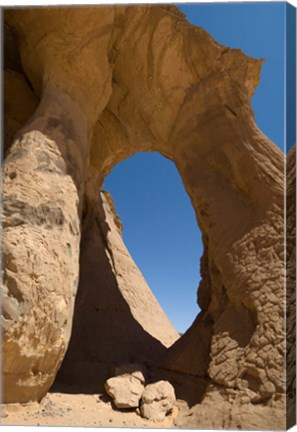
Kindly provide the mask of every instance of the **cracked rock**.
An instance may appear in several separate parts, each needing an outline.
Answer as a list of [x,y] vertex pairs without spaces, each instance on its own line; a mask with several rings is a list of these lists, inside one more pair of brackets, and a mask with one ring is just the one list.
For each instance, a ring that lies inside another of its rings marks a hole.
[[112,398],[116,407],[121,409],[132,408],[137,408],[143,392],[144,391],[144,387],[140,380],[131,375],[126,374],[110,378],[106,381],[105,386],[106,393]]
[[164,420],[165,416],[172,411],[175,404],[176,400],[175,392],[173,386],[167,381],[160,381],[155,383],[147,385],[143,393],[141,403],[141,415],[145,418],[155,421],[160,421]]

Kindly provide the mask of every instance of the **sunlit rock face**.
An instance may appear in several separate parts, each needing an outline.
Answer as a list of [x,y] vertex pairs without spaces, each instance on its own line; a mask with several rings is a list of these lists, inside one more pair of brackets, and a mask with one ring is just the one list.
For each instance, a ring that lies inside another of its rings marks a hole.
[[[203,29],[190,25],[176,7],[150,6],[9,9],[5,11],[6,58],[5,85],[5,128],[6,150],[3,171],[3,250],[4,254],[3,299],[3,332],[4,401],[9,402],[24,402],[41,399],[51,386],[64,358],[60,374],[67,382],[84,369],[97,371],[114,362],[146,362],[174,371],[203,377],[222,391],[245,391],[259,403],[284,394],[284,155],[256,126],[249,101],[259,81],[261,62],[248,57],[240,51],[221,46]],[[197,221],[203,235],[204,251],[201,261],[201,281],[198,291],[198,300],[201,312],[189,330],[180,339],[155,299],[122,241],[120,221],[114,211],[111,197],[99,192],[104,178],[119,161],[132,155],[137,151],[157,151],[175,163],[196,213]]]

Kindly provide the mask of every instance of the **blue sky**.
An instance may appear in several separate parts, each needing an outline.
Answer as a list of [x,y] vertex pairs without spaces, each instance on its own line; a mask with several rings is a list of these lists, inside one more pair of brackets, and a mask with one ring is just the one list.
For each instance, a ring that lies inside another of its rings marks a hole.
[[[182,333],[189,327],[199,311],[196,301],[196,293],[200,278],[200,257],[202,253],[201,237],[192,208],[174,164],[156,153],[138,153],[134,156],[117,165],[105,180],[104,188],[112,194],[116,208],[124,225],[123,238],[130,252],[165,312],[177,330]],[[234,48],[240,48],[249,56],[266,59],[262,67],[261,81],[252,101],[257,123],[261,130],[282,149],[284,132],[284,30],[285,3],[198,3],[178,5],[190,22],[205,29],[221,44]]]

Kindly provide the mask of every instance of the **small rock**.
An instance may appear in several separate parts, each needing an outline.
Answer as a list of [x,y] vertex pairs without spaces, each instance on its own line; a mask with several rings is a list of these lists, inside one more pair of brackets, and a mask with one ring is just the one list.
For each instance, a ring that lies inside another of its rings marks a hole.
[[264,398],[268,398],[272,396],[275,392],[276,391],[275,387],[273,383],[269,381],[266,381],[260,386],[259,391],[262,397]]
[[131,375],[122,375],[110,378],[106,381],[105,386],[106,393],[112,398],[117,408],[137,408],[143,392],[144,391],[144,387],[140,381],[140,380]]
[[249,404],[251,401],[249,397],[247,396],[243,396],[241,399],[241,404]]
[[144,384],[146,380],[147,375],[147,371],[145,367],[141,364],[135,363],[126,363],[128,364],[123,364],[115,367],[115,376],[123,375],[128,374],[140,380],[140,382]]
[[6,411],[4,410],[6,409],[1,408],[1,416],[0,414],[1,418],[5,418],[9,416],[8,415]]
[[260,385],[259,390],[259,394],[252,398],[252,403],[259,403],[265,400],[270,398],[274,395],[276,390],[274,385],[272,382],[268,381],[267,381]]
[[141,414],[144,418],[155,421],[163,421],[166,415],[167,414],[172,411],[176,401],[175,392],[173,386],[167,381],[159,381],[159,382],[147,385],[143,393],[141,403]]

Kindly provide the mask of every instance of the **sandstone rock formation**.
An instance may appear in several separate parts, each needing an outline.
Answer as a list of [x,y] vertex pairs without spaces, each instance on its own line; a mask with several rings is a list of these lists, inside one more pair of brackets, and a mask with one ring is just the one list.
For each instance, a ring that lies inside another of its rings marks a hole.
[[112,400],[116,408],[121,409],[131,409],[140,407],[139,413],[144,418],[156,422],[162,422],[165,418],[165,416],[171,413],[176,403],[176,399],[174,387],[167,381],[162,380],[149,384],[145,385],[145,376],[146,374],[142,365],[130,364],[126,364],[116,368],[116,375],[107,379],[104,385],[105,391]]
[[286,313],[286,391],[287,423],[290,427],[296,424],[296,146],[294,145],[290,150],[287,156],[286,199],[287,206],[286,219],[286,297],[287,308]]
[[139,379],[133,376],[128,374],[124,374],[116,377],[112,377],[107,380],[105,384],[105,388],[106,392],[113,400],[116,407],[121,409],[132,408],[138,408],[140,400],[144,391],[144,386]]
[[[228,404],[228,391],[247,392],[249,400],[269,389],[273,389],[269,398],[277,400],[280,408],[278,422],[284,425],[283,408],[285,353],[284,313],[285,309],[284,234],[284,155],[256,126],[249,101],[259,81],[261,61],[248,57],[240,51],[221,46],[203,29],[191,26],[175,6],[137,6],[6,9],[5,136],[7,150],[3,170],[3,248],[4,256],[3,299],[3,344],[4,400],[8,402],[24,402],[41,399],[49,389],[63,361],[58,378],[71,382],[83,372],[98,371],[118,362],[149,362],[177,372],[203,377],[219,389]],[[99,192],[105,177],[117,163],[138,151],[157,151],[175,163],[196,213],[197,221],[203,235],[204,251],[201,261],[202,280],[198,292],[198,301],[202,311],[188,331],[179,339],[153,297],[121,240],[119,219],[114,215],[109,197]],[[244,416],[241,427],[248,422]],[[271,416],[271,428],[276,424]]]
[[141,413],[144,418],[150,419],[156,421],[161,421],[165,418],[166,414],[170,413],[174,406],[176,401],[175,392],[173,386],[167,381],[159,381],[152,384],[148,384],[145,389],[142,395],[141,404]]

